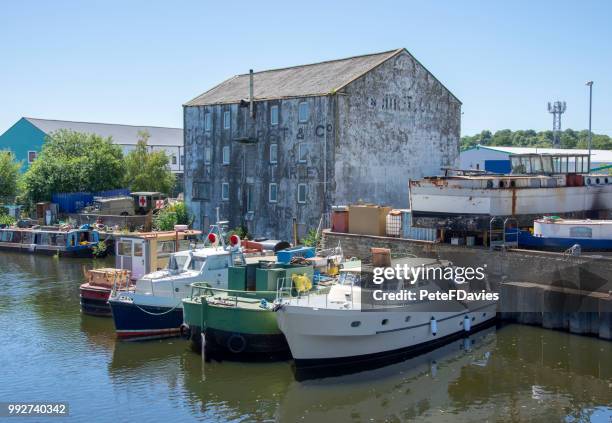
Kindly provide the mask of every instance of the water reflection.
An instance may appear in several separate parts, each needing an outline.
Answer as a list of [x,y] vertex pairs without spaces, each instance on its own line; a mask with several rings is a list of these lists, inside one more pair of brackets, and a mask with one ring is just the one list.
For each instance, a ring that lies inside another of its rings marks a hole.
[[468,421],[483,420],[506,421],[609,421],[612,416],[612,342],[531,327],[511,325],[474,334],[469,341],[460,340],[422,356],[383,368],[346,376],[298,383],[294,380],[290,362],[268,363],[203,362],[182,339],[134,343],[116,342],[111,319],[82,315],[79,311],[78,287],[82,279],[83,267],[92,267],[92,261],[0,253],[0,325],[5,336],[0,346],[0,366],[3,370],[0,397],[15,400],[50,398],[69,402],[76,421],[90,418],[94,407],[96,420],[107,421],[134,419],[229,421],[365,421]]

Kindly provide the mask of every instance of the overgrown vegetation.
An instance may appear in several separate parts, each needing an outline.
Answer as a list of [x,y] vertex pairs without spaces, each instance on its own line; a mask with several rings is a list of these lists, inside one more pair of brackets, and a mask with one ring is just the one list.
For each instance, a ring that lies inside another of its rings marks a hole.
[[175,178],[170,170],[169,163],[169,158],[163,150],[151,151],[148,146],[148,140],[151,136],[145,131],[140,131],[138,142],[134,150],[130,151],[125,158],[126,171],[125,180],[125,184],[133,191],[152,191],[166,193],[170,193],[175,183]]
[[103,241],[99,241],[98,243],[93,246],[92,251],[93,256],[97,258],[104,257],[106,256],[107,252],[107,244]]
[[2,208],[0,208],[0,227],[13,225],[16,221],[13,217],[9,215],[2,212]]
[[189,212],[187,207],[184,202],[177,202],[168,205],[157,213],[153,220],[153,226],[155,230],[162,231],[169,231],[174,230],[174,225],[181,224],[190,226],[193,222],[193,218]]
[[[521,130],[513,131],[506,129],[493,133],[488,130],[484,130],[480,133],[472,136],[463,136],[461,139],[461,149],[464,150],[479,144],[489,146],[528,147],[553,148],[553,135],[552,131],[543,131],[537,132],[533,130]],[[560,134],[560,148],[575,149],[584,149],[588,148],[588,130],[575,131],[571,129],[567,129]],[[592,149],[612,150],[612,138],[606,135],[598,134],[593,134],[592,139]]]
[[306,235],[301,241],[301,242],[304,246],[313,247],[317,247],[320,241],[320,236],[315,229],[310,229]]
[[0,199],[12,199],[17,193],[19,173],[21,164],[15,160],[14,155],[8,151],[0,151]]
[[53,193],[64,192],[92,192],[115,189],[122,187],[125,173],[125,166],[121,148],[113,144],[111,138],[103,138],[94,134],[87,134],[66,130],[60,130],[48,135],[38,157],[23,176],[23,201],[32,205],[37,202],[50,200]]

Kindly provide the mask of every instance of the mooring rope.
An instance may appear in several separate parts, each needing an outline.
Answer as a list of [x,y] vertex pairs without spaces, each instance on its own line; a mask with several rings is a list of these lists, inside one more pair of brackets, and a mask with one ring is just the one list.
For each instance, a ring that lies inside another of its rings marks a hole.
[[142,308],[136,304],[135,303],[131,303],[135,306],[140,310],[145,313],[151,315],[155,316],[159,316],[167,314],[173,311],[178,307],[179,307],[182,302],[182,301],[180,302],[170,309],[166,311],[160,313],[156,313],[150,312]]

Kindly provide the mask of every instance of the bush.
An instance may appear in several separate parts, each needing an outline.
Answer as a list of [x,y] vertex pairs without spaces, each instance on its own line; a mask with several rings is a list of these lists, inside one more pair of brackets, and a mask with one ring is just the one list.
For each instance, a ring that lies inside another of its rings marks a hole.
[[193,218],[189,212],[184,202],[176,202],[176,203],[168,205],[157,213],[153,220],[153,226],[156,231],[170,231],[174,230],[174,226],[178,224],[182,224],[190,226],[193,222]]
[[312,229],[310,229],[307,234],[301,241],[304,246],[313,247],[317,247],[320,240],[320,236],[318,235],[316,230]]

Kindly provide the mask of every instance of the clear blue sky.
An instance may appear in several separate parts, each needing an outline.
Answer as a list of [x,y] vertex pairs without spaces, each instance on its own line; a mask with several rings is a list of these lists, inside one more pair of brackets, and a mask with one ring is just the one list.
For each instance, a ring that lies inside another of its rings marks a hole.
[[250,1],[53,1],[6,1],[0,8],[0,134],[21,116],[161,126],[182,126],[181,104],[234,74],[306,63],[405,47],[463,101],[462,134],[472,134],[484,129],[549,129],[552,120],[546,109],[547,101],[559,99],[568,103],[562,126],[577,129],[587,128],[588,102],[587,79],[595,80],[593,131],[612,135],[612,1],[371,1]]

